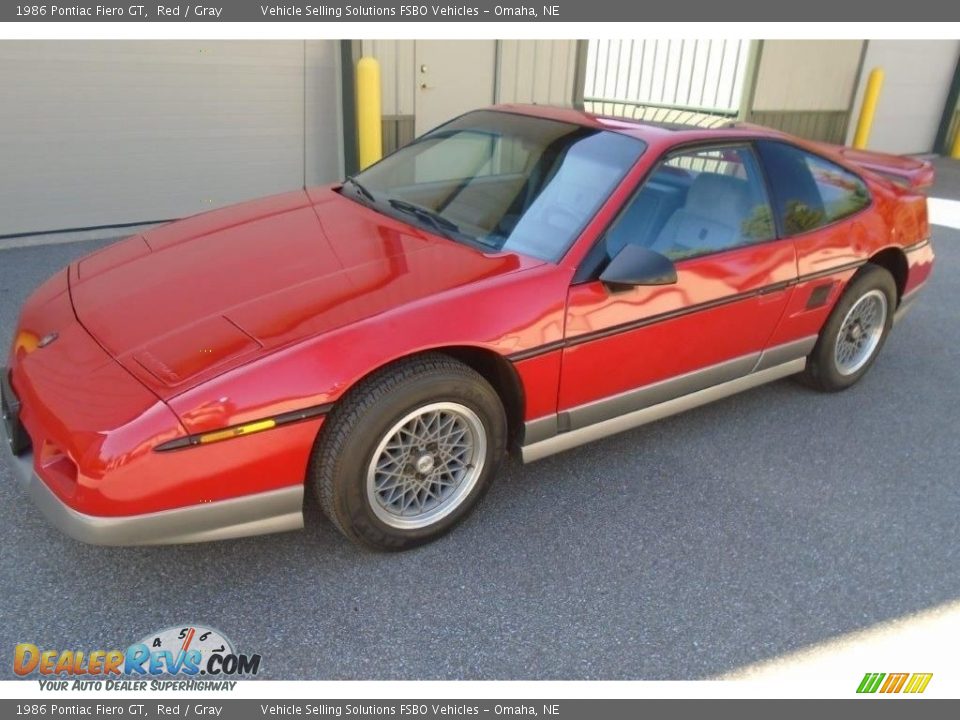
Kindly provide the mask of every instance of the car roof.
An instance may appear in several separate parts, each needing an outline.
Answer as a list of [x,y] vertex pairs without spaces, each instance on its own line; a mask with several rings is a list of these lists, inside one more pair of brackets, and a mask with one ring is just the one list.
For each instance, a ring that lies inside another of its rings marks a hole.
[[734,117],[716,114],[710,114],[690,109],[647,105],[610,101],[586,101],[579,107],[570,105],[502,104],[492,106],[492,110],[515,113],[539,117],[617,132],[658,144],[672,144],[700,140],[751,137],[784,137],[783,134],[771,129],[739,121]]
[[874,181],[878,179],[877,173],[885,177],[917,176],[933,178],[929,163],[913,158],[863,151],[799,137],[771,128],[740,121],[729,115],[707,113],[685,108],[657,106],[609,100],[605,101],[586,101],[579,105],[501,104],[489,106],[488,110],[532,116],[620,133],[643,140],[655,153],[669,152],[676,146],[704,143],[719,143],[768,139],[781,141],[828,160],[863,178],[865,169]]

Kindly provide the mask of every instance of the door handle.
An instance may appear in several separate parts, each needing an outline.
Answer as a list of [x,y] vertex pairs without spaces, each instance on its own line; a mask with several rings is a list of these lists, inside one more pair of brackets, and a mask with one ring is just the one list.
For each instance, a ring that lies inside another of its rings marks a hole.
[[762,304],[779,301],[782,300],[790,285],[781,285],[779,286],[775,286],[762,290],[758,294],[758,302]]

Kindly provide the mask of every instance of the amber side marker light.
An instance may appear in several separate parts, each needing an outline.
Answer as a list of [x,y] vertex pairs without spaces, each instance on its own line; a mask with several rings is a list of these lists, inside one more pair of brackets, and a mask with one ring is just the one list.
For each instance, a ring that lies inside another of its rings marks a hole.
[[199,444],[205,444],[217,442],[270,429],[276,426],[276,420],[270,419],[246,424],[220,431],[202,434],[198,436]]
[[161,444],[155,447],[155,451],[164,452],[211,444],[262,432],[281,426],[295,423],[327,414],[331,407],[329,403],[246,423],[208,432],[184,436]]

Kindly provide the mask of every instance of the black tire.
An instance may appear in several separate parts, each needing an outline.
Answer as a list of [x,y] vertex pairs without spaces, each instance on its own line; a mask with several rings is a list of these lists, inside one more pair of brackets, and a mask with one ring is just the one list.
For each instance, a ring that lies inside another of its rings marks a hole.
[[[431,353],[398,362],[375,373],[347,393],[331,411],[315,443],[308,469],[307,482],[312,485],[323,511],[343,534],[354,542],[377,550],[398,551],[422,545],[443,535],[467,515],[488,489],[505,452],[507,431],[505,411],[497,393],[483,377],[472,369],[442,353]],[[447,515],[428,526],[412,529],[394,527],[381,520],[371,503],[367,487],[367,474],[375,453],[393,427],[410,413],[429,404],[440,402],[456,403],[471,410],[482,424],[486,437],[483,467],[471,489]]]
[[[895,282],[888,270],[869,262],[853,277],[828,318],[808,359],[807,366],[799,378],[805,385],[823,392],[838,392],[852,386],[867,373],[879,354],[888,336],[897,302],[897,291]],[[880,291],[886,298],[886,311],[879,340],[868,357],[859,368],[852,372],[842,373],[837,357],[837,347],[841,327],[850,310],[863,298],[874,291]]]

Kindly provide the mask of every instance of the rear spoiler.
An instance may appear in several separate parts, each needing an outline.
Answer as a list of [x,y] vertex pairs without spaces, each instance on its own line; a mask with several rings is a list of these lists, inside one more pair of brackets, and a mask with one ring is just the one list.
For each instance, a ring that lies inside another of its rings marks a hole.
[[817,143],[822,147],[838,154],[850,163],[885,177],[890,180],[913,191],[922,191],[931,187],[935,179],[935,170],[930,162],[913,157],[888,154],[823,143]]

